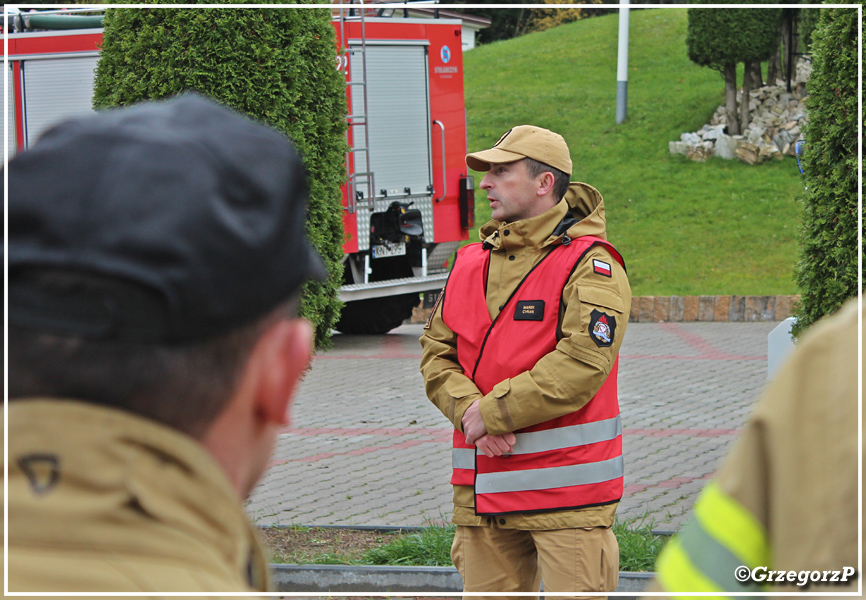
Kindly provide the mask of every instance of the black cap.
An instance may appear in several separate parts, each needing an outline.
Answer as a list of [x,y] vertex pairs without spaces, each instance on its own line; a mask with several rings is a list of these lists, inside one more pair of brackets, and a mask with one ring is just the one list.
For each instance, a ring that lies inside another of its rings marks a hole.
[[[8,165],[9,322],[26,328],[94,338],[149,342],[185,342],[225,333],[261,317],[296,293],[306,279],[328,277],[322,260],[309,244],[304,231],[308,191],[302,160],[284,135],[199,95],[187,94],[167,101],[149,102],[65,122],[49,130],[33,147],[17,156]],[[68,283],[46,288],[39,273],[61,273]]]

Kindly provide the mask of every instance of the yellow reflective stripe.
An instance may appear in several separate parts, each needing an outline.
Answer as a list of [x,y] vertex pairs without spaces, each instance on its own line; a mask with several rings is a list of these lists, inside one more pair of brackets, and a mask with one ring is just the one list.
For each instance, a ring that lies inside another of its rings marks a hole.
[[694,507],[694,516],[706,532],[719,543],[742,560],[742,564],[751,568],[758,566],[768,566],[770,561],[770,552],[766,532],[761,523],[742,505],[724,492],[715,481],[711,481],[703,490]]
[[677,535],[678,540],[683,550],[688,556],[694,568],[701,572],[721,589],[731,592],[760,592],[761,588],[753,583],[737,581],[736,574],[743,566],[743,561],[738,556],[703,529],[699,519],[692,518],[680,529]]
[[[664,591],[671,593],[671,597],[676,598],[674,592],[692,592],[696,593],[723,592],[718,586],[693,565],[688,555],[682,547],[679,540],[675,537],[666,544],[657,561],[657,580]],[[714,596],[719,599],[724,596]]]

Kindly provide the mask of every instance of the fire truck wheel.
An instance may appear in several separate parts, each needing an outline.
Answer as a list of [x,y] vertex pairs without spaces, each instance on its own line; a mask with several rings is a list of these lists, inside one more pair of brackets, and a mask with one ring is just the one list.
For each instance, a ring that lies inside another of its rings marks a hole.
[[335,327],[339,331],[345,334],[368,335],[385,333],[401,325],[404,320],[411,317],[413,308],[420,304],[419,294],[404,294],[394,296],[369,299],[349,302],[344,306],[340,319]]

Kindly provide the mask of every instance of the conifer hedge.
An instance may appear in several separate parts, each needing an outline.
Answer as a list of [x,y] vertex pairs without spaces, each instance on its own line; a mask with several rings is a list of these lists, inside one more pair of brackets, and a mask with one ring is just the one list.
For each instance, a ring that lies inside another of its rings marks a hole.
[[809,95],[806,101],[809,117],[805,132],[804,182],[806,187],[799,262],[796,269],[796,277],[801,293],[801,300],[796,311],[798,322],[795,335],[822,317],[836,311],[844,301],[858,294],[858,121],[862,116],[858,110],[857,77],[857,13],[855,9],[823,8],[812,36],[813,69],[807,88]]
[[346,96],[344,78],[336,67],[335,33],[328,9],[286,8],[262,9],[182,9],[158,8],[148,8],[107,10],[101,57],[96,73],[94,108],[122,106],[148,99],[160,99],[188,91],[197,91],[288,134],[303,157],[311,187],[307,234],[328,265],[331,278],[325,283],[307,283],[301,313],[315,325],[317,347],[328,347],[331,329],[342,307],[336,293],[342,281],[342,255],[343,231],[340,187],[344,178]]

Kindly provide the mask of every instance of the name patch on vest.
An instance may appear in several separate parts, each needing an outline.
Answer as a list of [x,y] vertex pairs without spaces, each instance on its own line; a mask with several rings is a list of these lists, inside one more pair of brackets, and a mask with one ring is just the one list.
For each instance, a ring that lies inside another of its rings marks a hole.
[[589,327],[590,331],[590,336],[599,347],[611,347],[614,338],[616,323],[615,317],[604,313],[594,309],[591,313],[591,319]]
[[544,314],[544,300],[532,300],[530,301],[518,301],[514,316],[514,320],[519,320],[542,321]]

